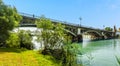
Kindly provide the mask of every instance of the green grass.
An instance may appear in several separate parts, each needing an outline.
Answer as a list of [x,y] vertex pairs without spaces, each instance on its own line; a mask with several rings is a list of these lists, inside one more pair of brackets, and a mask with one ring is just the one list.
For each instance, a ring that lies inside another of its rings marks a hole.
[[0,66],[60,66],[56,63],[55,62],[54,58],[53,58],[50,56],[43,55],[38,53],[37,51],[29,50],[18,49],[10,48],[0,48]]

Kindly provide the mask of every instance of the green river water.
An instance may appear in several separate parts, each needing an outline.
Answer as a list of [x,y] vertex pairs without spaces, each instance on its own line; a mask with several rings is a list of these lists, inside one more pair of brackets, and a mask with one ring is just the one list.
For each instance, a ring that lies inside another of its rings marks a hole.
[[77,57],[77,64],[81,64],[83,66],[119,66],[118,62],[116,57],[120,58],[120,39],[113,39],[109,40],[104,40],[96,41],[92,41],[86,40],[88,41],[83,41],[83,43],[79,43],[79,46],[82,48],[79,50],[82,54],[83,55],[78,54]]

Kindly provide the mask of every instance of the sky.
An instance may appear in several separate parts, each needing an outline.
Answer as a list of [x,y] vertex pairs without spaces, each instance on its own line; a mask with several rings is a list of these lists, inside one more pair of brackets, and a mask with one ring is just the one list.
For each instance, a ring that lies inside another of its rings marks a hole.
[[[4,3],[8,5],[15,6],[17,8],[18,12],[21,12],[29,14],[33,14],[37,16],[45,15],[45,17],[53,19],[63,21],[67,21],[65,22],[76,24],[80,24],[84,26],[98,28],[103,29],[105,27],[111,27],[113,28],[114,24],[118,29],[120,26],[120,0],[3,0]],[[81,22],[80,19],[80,18],[82,18]]]

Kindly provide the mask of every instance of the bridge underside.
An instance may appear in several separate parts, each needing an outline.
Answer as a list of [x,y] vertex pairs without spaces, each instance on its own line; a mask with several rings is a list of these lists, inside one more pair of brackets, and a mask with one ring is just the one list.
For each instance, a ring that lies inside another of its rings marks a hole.
[[104,33],[104,37],[105,39],[109,39],[114,38],[113,33],[106,33],[108,32]]
[[[99,34],[95,32],[85,32],[85,33],[83,33],[84,39],[90,39],[90,40],[99,40],[102,39],[102,36]],[[88,37],[88,36],[90,36]],[[86,37],[85,36],[86,36]],[[87,37],[87,38],[86,38]]]
[[114,37],[113,34],[113,32],[108,32],[96,31],[87,31],[82,34],[85,35],[83,34],[87,35],[90,35],[91,37],[91,39],[110,39]]

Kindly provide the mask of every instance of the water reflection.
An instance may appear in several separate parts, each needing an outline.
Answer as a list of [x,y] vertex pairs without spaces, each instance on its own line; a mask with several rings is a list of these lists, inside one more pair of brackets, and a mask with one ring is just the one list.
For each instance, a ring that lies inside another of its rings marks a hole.
[[82,47],[84,48],[85,47],[89,44],[90,40],[91,39],[83,39]]

